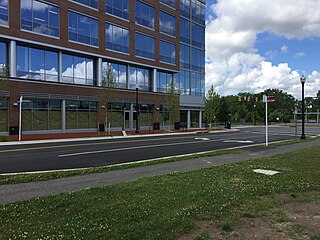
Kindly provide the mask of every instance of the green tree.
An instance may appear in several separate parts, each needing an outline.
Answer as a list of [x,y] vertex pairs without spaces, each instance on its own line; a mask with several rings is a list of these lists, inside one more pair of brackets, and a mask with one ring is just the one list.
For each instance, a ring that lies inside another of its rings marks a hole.
[[179,119],[180,113],[180,99],[179,95],[175,90],[174,79],[172,79],[169,87],[167,90],[166,101],[167,108],[169,116],[169,129],[170,131],[170,126],[174,124],[173,123]]
[[230,112],[230,110],[226,100],[226,97],[222,97],[220,101],[220,104],[218,109],[217,118],[219,121],[224,123],[225,124],[228,119],[229,121],[228,116]]
[[104,78],[102,79],[101,84],[99,91],[99,99],[100,107],[105,109],[105,111],[103,111],[103,115],[105,128],[106,129],[111,120],[112,101],[114,97],[115,91],[115,81],[113,77],[113,70],[111,65],[108,65],[108,67]]
[[0,91],[8,91],[9,87],[9,71],[8,66],[4,65],[0,65]]
[[204,116],[205,120],[209,125],[211,128],[211,124],[214,124],[216,120],[216,117],[218,113],[220,101],[220,97],[218,93],[214,91],[214,89],[212,85],[211,87],[208,91],[205,101],[204,112]]

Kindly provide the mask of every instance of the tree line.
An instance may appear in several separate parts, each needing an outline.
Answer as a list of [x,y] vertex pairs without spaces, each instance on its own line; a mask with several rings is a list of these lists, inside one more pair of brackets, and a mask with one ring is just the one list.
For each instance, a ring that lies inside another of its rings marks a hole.
[[[279,89],[268,89],[262,92],[255,94],[247,92],[238,93],[237,95],[221,96],[216,92],[214,90],[212,85],[206,95],[205,102],[204,119],[207,125],[210,126],[217,124],[224,124],[227,122],[245,124],[243,123],[260,124],[265,122],[265,103],[263,103],[263,95],[274,96],[276,100],[274,102],[268,103],[268,118],[270,122],[287,123],[291,122],[294,118],[294,111],[301,113],[301,100],[296,99],[291,95]],[[305,97],[305,112],[317,112],[320,108],[320,89],[315,97]],[[316,115],[308,117],[309,119],[316,118]]]

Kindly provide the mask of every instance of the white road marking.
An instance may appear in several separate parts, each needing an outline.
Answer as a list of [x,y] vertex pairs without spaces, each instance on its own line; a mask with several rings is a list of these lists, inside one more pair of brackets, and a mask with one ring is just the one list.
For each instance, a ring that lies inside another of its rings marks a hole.
[[[113,152],[127,150],[141,149],[148,148],[161,147],[166,146],[181,145],[190,144],[194,144],[203,143],[200,141],[194,141],[190,142],[175,143],[161,144],[145,146],[140,146],[134,147],[120,148],[114,149],[102,150],[94,151],[82,152],[67,154],[58,155],[58,157],[67,157],[83,155],[95,154],[100,153]],[[211,142],[220,141],[222,140],[209,140]]]
[[278,173],[280,173],[280,172],[272,170],[260,169],[254,169],[253,171],[257,173],[263,174],[266,175],[270,175],[270,176],[274,175]]
[[222,142],[226,143],[253,143],[253,141],[247,140],[227,140]]
[[195,138],[195,140],[199,140],[208,141],[211,139],[207,138]]

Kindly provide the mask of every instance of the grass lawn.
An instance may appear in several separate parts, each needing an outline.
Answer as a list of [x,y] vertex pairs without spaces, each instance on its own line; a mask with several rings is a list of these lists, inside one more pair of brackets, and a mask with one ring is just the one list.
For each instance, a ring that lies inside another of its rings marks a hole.
[[[138,239],[176,239],[192,232],[202,222],[208,223],[217,221],[219,229],[227,234],[232,231],[236,221],[244,217],[249,218],[272,215],[276,217],[280,222],[289,220],[278,210],[278,206],[293,199],[300,199],[300,201],[320,201],[320,147],[315,147],[291,153],[279,155],[269,158],[248,161],[185,173],[177,173],[161,176],[144,178],[134,181],[117,185],[32,200],[0,207],[0,239]],[[251,170],[261,168],[276,170],[282,172],[273,176],[268,176],[255,173]],[[210,239],[211,230],[204,227],[194,239]],[[313,235],[311,239],[319,239],[320,232]],[[300,227],[295,227],[297,234],[302,231]]]

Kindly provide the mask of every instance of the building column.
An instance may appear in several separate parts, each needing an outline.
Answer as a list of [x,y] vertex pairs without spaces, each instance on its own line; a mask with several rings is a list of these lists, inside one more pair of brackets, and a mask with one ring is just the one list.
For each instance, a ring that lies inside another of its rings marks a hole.
[[96,64],[96,70],[97,86],[101,86],[102,78],[102,58],[98,58]]
[[127,71],[126,84],[126,88],[129,89],[129,84],[130,72],[130,68],[129,70],[130,66],[131,65],[127,64]]
[[317,113],[317,124],[319,124],[319,118],[320,110],[318,108]]
[[58,60],[58,66],[59,64],[58,69],[58,81],[61,82],[62,82],[62,53],[63,52],[59,51]]
[[157,92],[157,69],[154,69],[153,71],[153,75],[152,78],[153,76],[152,81],[153,85],[152,86],[152,90],[153,92]]
[[202,111],[199,111],[199,128],[202,128]]
[[187,110],[187,129],[190,129],[191,127],[191,111],[189,110]]
[[61,113],[62,130],[63,133],[66,133],[66,100],[62,100]]
[[16,41],[10,41],[9,48],[9,73],[10,77],[17,77],[17,71],[16,67],[17,65],[17,61],[16,56],[17,58],[16,51]]

